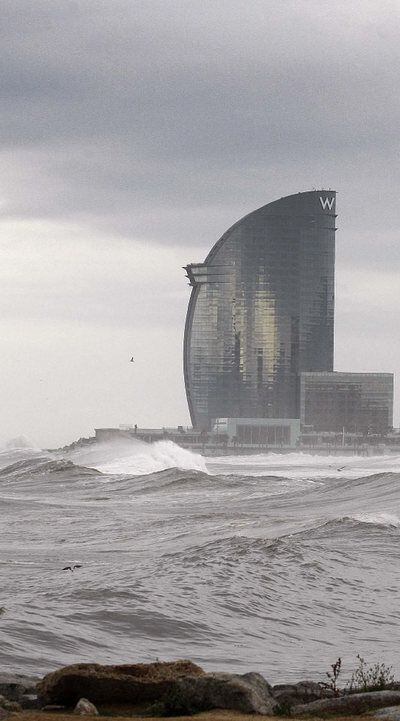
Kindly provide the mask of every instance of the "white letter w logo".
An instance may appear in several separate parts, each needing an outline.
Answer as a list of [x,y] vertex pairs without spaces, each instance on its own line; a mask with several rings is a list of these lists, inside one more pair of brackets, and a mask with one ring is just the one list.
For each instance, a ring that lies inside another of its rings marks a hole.
[[323,210],[326,210],[327,208],[331,211],[332,210],[335,198],[333,197],[329,198],[325,198],[319,197],[320,202]]

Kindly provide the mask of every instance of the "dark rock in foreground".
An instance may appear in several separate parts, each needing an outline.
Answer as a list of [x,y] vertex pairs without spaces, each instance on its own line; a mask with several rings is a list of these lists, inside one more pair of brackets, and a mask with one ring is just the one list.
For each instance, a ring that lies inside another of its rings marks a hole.
[[282,709],[289,709],[295,705],[310,703],[311,702],[333,696],[333,691],[323,688],[319,683],[312,681],[305,680],[294,684],[280,684],[273,686],[272,691],[274,697],[278,702]]
[[386,719],[389,721],[400,721],[400,704],[395,706],[391,706],[382,708],[373,713],[373,718]]
[[11,712],[21,712],[22,708],[19,702],[6,700],[2,705],[2,709]]
[[179,715],[214,709],[229,709],[249,713],[268,715],[272,714],[279,707],[272,695],[272,688],[264,678],[258,673],[237,674],[221,673],[208,673],[203,675],[183,677],[176,682],[174,690],[168,695],[164,702],[165,712],[169,715]]
[[106,666],[98,664],[78,664],[65,667],[55,672],[46,675],[37,686],[38,692],[44,704],[59,704],[69,706],[74,706],[83,697],[96,704],[128,704],[135,705],[145,702],[152,702],[161,700],[175,688],[176,681],[185,675],[196,676],[204,674],[203,670],[195,664],[187,660],[180,660],[173,662],[159,662],[148,664]]
[[36,693],[36,685],[39,679],[22,675],[2,673],[0,676],[0,695],[2,695],[10,701],[19,701],[24,694]]
[[292,706],[291,712],[293,716],[302,715],[318,715],[322,713],[361,714],[365,712],[379,708],[400,704],[400,691],[385,690],[381,691],[349,694],[339,697],[318,700],[311,703]]
[[20,696],[19,700],[20,706],[21,704],[22,709],[35,709],[40,708],[40,703],[37,693],[33,694],[24,694]]
[[97,708],[87,699],[81,698],[76,705],[74,709],[73,713],[79,715],[99,715]]
[[40,711],[52,713],[65,712],[67,711],[66,707],[62,705],[55,705],[51,704],[49,705],[43,706]]
[[[38,686],[38,692],[44,704],[59,704],[71,707],[79,702],[83,713],[89,713],[82,708],[90,702],[82,703],[82,699],[90,699],[91,704],[110,706],[123,705],[138,705],[148,702],[163,704],[163,711],[171,715],[175,715],[213,709],[229,709],[266,715],[272,714],[279,706],[272,693],[272,688],[260,674],[254,673],[240,674],[218,673],[206,673],[191,661],[182,661],[147,664],[104,666],[96,664],[82,664],[66,667],[45,676]],[[77,706],[75,713],[80,712]]]

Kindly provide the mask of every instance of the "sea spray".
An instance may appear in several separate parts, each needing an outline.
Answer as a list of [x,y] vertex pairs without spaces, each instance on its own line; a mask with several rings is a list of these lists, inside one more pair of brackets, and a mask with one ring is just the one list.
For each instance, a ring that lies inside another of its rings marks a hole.
[[115,474],[146,475],[169,468],[192,469],[207,472],[207,468],[204,457],[181,447],[170,441],[164,440],[151,444],[135,439],[123,439],[95,444],[87,448],[83,448],[72,452],[73,459],[81,465],[89,465],[95,467],[104,473]]

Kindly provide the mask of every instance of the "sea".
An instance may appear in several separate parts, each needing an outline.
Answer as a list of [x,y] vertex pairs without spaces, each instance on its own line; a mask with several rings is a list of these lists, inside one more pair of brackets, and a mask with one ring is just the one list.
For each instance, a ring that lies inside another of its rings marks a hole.
[[189,658],[207,670],[261,673],[272,683],[322,678],[339,656],[348,675],[357,664],[357,653],[370,663],[382,662],[400,672],[400,455],[369,457],[316,456],[304,453],[245,455],[205,458],[166,441],[149,445],[137,440],[95,444],[72,451],[50,452],[18,442],[0,451],[0,670],[39,676],[64,665],[80,662],[111,664]]

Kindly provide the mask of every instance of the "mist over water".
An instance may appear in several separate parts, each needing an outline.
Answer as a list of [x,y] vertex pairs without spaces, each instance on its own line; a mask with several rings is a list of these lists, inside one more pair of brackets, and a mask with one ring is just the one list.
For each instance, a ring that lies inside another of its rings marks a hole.
[[[340,654],[350,669],[358,652],[371,661],[382,660],[399,670],[400,652],[398,647],[400,579],[398,552],[400,536],[400,457],[318,457],[299,453],[211,458],[203,458],[164,440],[151,446],[138,441],[93,445],[68,453],[49,453],[19,441],[0,452],[0,606],[6,609],[0,617],[0,668],[39,675],[64,664],[82,661],[112,663],[188,657],[209,670],[259,671],[273,682],[309,677],[317,679]],[[74,563],[83,566],[73,572],[61,570]]]

